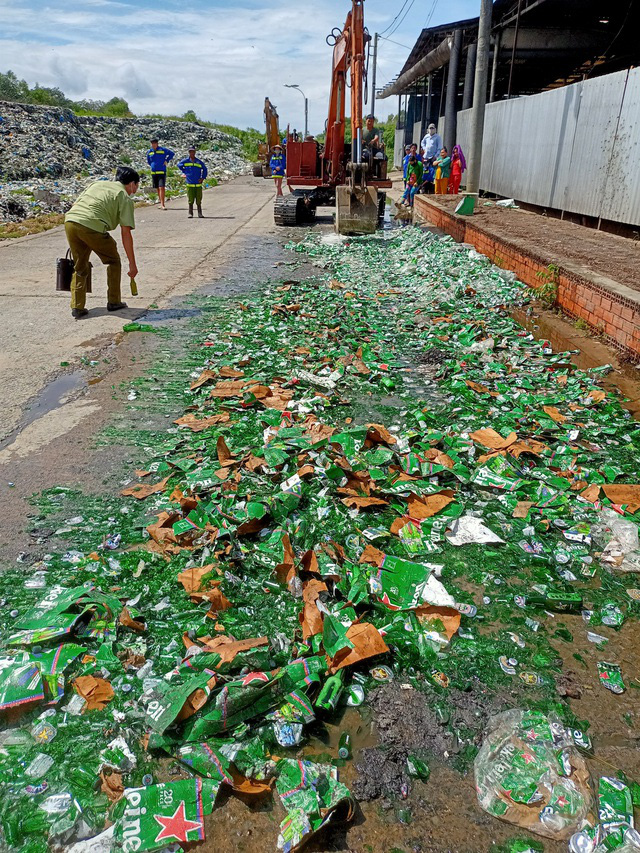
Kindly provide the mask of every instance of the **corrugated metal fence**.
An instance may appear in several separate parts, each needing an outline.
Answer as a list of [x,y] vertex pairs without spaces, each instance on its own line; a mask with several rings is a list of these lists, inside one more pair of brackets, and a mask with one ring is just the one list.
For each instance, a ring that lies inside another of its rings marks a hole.
[[[483,190],[533,204],[630,224],[640,224],[640,68],[615,73],[536,95],[488,104],[486,110],[482,165],[480,183]],[[457,135],[464,152],[469,152],[469,129],[471,110],[458,113]]]

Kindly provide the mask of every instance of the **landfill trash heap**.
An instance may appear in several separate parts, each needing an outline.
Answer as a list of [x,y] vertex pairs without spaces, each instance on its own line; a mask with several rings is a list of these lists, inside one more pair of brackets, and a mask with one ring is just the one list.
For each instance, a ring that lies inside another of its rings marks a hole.
[[[446,755],[408,754],[403,797],[416,776],[425,781],[432,758],[467,770],[474,759],[479,802],[491,815],[550,838],[571,839],[572,851],[634,850],[632,783],[603,776],[596,796],[584,755],[592,750],[585,721],[576,720],[568,700],[582,684],[567,677],[561,651],[571,656],[574,632],[611,632],[638,615],[640,591],[629,586],[629,573],[636,571],[639,429],[614,394],[601,387],[607,368],[584,371],[519,326],[506,309],[528,301],[527,289],[473,251],[414,228],[350,240],[310,236],[290,248],[322,270],[311,281],[285,280],[229,304],[205,321],[194,343],[170,429],[142,435],[138,471],[105,515],[74,514],[58,532],[72,547],[51,553],[29,573],[13,569],[1,575],[0,742],[1,825],[6,845],[14,851],[158,850],[171,843],[201,840],[221,786],[252,798],[276,793],[282,817],[276,848],[294,852],[319,830],[353,814],[353,796],[337,777],[342,756],[317,758],[303,747],[317,723],[335,724],[345,704],[357,706],[397,679],[440,713],[454,745]],[[619,696],[626,688],[619,661],[601,658],[607,637],[594,633],[593,653],[575,656],[587,679]],[[461,724],[456,703],[469,693],[512,716]],[[149,377],[149,398],[129,396],[142,413],[158,394],[160,378]]]
[[[176,153],[172,166],[183,156],[187,156],[188,146],[195,144],[203,149],[201,155],[207,162],[211,179],[220,182],[248,171],[249,166],[243,155],[240,140],[223,132],[192,122],[155,118],[125,118],[77,115],[69,109],[22,104],[0,101],[0,220],[16,222],[39,213],[65,212],[76,196],[93,180],[112,177],[115,166],[127,164],[139,171],[148,171],[146,153],[150,146],[150,138],[156,136]],[[140,192],[141,199],[145,190],[144,185]]]

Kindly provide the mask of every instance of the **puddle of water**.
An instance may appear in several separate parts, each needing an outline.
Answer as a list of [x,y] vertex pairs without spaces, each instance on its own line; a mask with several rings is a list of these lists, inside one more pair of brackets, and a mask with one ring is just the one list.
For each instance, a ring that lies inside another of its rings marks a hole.
[[83,370],[63,374],[48,384],[37,396],[27,409],[19,425],[0,442],[0,450],[11,444],[22,430],[46,414],[63,405],[77,392],[86,388],[89,384],[93,384],[94,380],[88,383]]
[[139,317],[139,321],[151,324],[165,322],[169,320],[180,320],[199,316],[203,311],[198,308],[189,308],[186,307],[182,308],[151,309]]
[[529,314],[525,309],[517,308],[510,312],[512,317],[539,340],[549,340],[556,352],[570,352],[571,362],[581,369],[586,370],[612,362],[614,370],[602,380],[603,388],[610,390],[619,390],[627,400],[622,405],[635,416],[636,420],[640,420],[640,370],[625,363],[620,364],[603,343],[593,338],[574,332],[567,321],[552,314]]

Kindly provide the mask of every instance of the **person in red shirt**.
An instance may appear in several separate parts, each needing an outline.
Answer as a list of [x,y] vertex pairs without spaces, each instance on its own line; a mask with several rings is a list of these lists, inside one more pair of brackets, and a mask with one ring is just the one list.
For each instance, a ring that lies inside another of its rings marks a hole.
[[449,194],[459,194],[459,189],[461,182],[463,172],[466,170],[466,161],[460,146],[457,145],[453,147],[451,162],[451,173],[448,188]]

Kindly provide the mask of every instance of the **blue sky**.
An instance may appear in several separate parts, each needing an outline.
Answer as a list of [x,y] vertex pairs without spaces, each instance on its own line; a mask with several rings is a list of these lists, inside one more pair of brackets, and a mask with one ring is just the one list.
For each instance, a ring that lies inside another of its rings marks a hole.
[[[242,126],[262,126],[262,104],[267,94],[278,107],[282,123],[303,126],[303,98],[283,84],[298,83],[309,99],[310,130],[320,132],[326,116],[332,52],[324,38],[335,27],[342,27],[351,0],[280,0],[241,0],[240,4],[224,0],[154,0],[0,0],[0,72],[10,69],[30,83],[61,87],[71,98],[108,99],[115,95],[124,96],[136,113],[180,114],[191,108],[206,119]],[[378,84],[383,85],[398,72],[416,38],[431,14],[431,25],[476,15],[481,0],[413,0],[410,12],[389,41],[380,41]],[[404,0],[365,0],[365,22],[371,32],[385,30],[402,7]],[[398,102],[393,98],[379,102],[379,116],[395,111]]]

